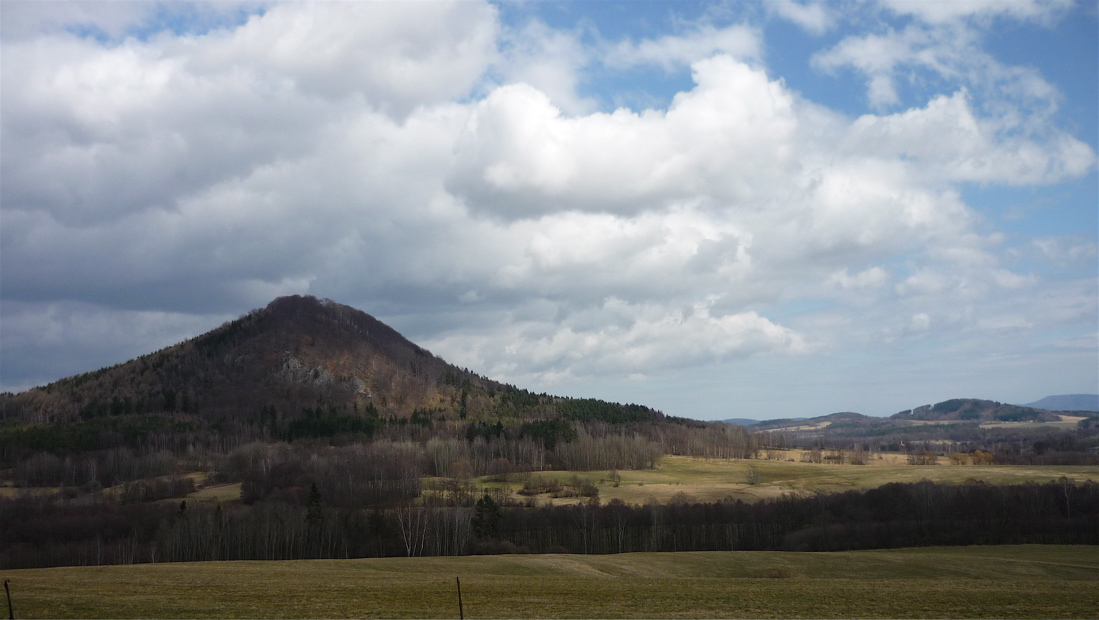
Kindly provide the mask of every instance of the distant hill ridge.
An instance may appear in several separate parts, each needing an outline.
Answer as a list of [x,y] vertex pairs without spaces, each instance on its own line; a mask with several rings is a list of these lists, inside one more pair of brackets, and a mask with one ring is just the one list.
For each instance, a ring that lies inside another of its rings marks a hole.
[[1029,405],[1014,405],[979,399],[951,399],[932,405],[926,405],[903,411],[887,417],[874,417],[852,412],[843,412],[808,418],[790,418],[763,420],[729,419],[722,422],[766,429],[817,426],[826,423],[830,425],[843,424],[855,424],[880,425],[885,421],[940,422],[1053,422],[1060,420],[1060,416],[1052,412],[1099,411],[1099,395],[1068,395],[1063,396],[1050,396]]
[[1058,421],[1060,417],[1046,410],[979,399],[952,399],[932,405],[927,405],[894,414],[890,419],[901,420],[933,421],[1014,422],[1030,421],[1035,422],[1047,422]]
[[1054,411],[1078,411],[1099,412],[1099,395],[1093,394],[1073,394],[1071,395],[1060,395],[1048,396],[1032,403],[1027,404],[1026,406]]

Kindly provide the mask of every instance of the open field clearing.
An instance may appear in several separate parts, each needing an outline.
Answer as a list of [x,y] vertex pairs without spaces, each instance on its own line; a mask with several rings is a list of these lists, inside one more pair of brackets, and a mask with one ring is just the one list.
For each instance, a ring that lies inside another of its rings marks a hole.
[[1060,415],[1060,421],[1056,422],[1040,422],[1036,423],[1032,422],[986,422],[979,425],[982,428],[1055,428],[1069,430],[1076,428],[1078,423],[1086,418],[1083,416]]
[[1099,555],[1094,547],[1048,546],[1011,546],[916,549],[832,553],[722,552],[604,555],[531,555],[268,562],[230,562],[60,568],[5,571],[0,577],[11,580],[15,614],[20,618],[139,618],[458,617],[455,577],[460,577],[466,618],[699,617],[726,618],[818,617],[947,618],[1087,618],[1099,608]]
[[241,483],[231,483],[206,486],[188,495],[188,498],[205,501],[230,502],[240,500]]
[[[884,454],[881,459],[874,457],[865,465],[844,465],[791,462],[784,460],[730,460],[664,456],[655,470],[621,470],[619,484],[615,487],[608,472],[541,472],[532,475],[548,479],[556,478],[564,483],[574,477],[594,483],[598,487],[600,500],[604,502],[619,499],[629,504],[666,503],[682,492],[681,499],[693,501],[718,501],[729,498],[753,501],[793,493],[838,492],[879,487],[890,482],[917,482],[924,479],[945,483],[960,483],[971,479],[996,484],[1043,483],[1065,477],[1078,483],[1090,480],[1099,480],[1099,466],[915,465],[907,465],[904,455]],[[539,494],[538,501],[559,504],[575,503],[586,498],[554,498]],[[517,493],[524,483],[517,477],[508,486],[515,500],[525,499]],[[759,484],[748,484],[749,468],[755,468],[760,478]],[[798,461],[801,452],[790,451],[790,457]],[[498,483],[481,483],[485,486],[502,486]]]

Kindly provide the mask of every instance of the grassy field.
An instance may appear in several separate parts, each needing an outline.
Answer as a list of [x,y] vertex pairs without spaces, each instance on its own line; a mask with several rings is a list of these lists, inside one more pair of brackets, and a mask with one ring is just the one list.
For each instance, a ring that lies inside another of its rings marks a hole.
[[[652,501],[666,503],[679,492],[696,501],[719,501],[729,497],[750,501],[791,493],[840,492],[848,490],[874,488],[890,482],[916,482],[926,479],[936,482],[957,483],[972,479],[994,484],[1016,484],[1028,482],[1049,482],[1063,476],[1075,481],[1099,480],[1099,466],[983,466],[946,464],[919,466],[907,465],[904,456],[887,454],[870,460],[867,465],[841,465],[798,462],[799,453],[790,452],[795,462],[784,460],[728,460],[665,456],[655,470],[619,471],[620,481],[617,487],[613,486],[608,472],[544,472],[534,475],[566,481],[575,476],[597,484],[601,501],[606,502],[616,498],[630,504],[642,504]],[[574,498],[553,498],[543,495],[537,498],[544,503],[574,503],[582,500]],[[757,485],[747,484],[750,467],[755,467],[761,479]],[[518,478],[508,483],[514,495],[522,487],[522,481]],[[481,479],[482,486],[502,486],[497,483],[488,483]]]
[[1099,608],[1099,555],[1094,547],[1016,546],[919,549],[830,553],[731,552],[632,554],[601,556],[554,555],[173,564],[23,570],[0,572],[0,578],[10,579],[16,618],[293,618],[381,617],[458,618],[455,578],[460,577],[466,618],[683,618],[704,617],[715,618],[1088,618]]

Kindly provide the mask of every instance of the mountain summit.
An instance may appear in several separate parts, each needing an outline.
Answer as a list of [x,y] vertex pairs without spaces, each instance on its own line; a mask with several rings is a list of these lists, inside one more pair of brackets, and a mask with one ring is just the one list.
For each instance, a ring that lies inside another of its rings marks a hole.
[[262,415],[298,417],[305,410],[322,410],[352,416],[366,412],[389,419],[408,419],[418,412],[437,418],[476,416],[491,409],[495,415],[522,396],[533,405],[543,399],[446,363],[364,312],[332,301],[300,296],[284,297],[200,336],[125,363],[65,379],[15,395],[0,397],[0,418],[19,418],[23,423],[42,423],[141,413],[187,413],[209,421],[240,421]]

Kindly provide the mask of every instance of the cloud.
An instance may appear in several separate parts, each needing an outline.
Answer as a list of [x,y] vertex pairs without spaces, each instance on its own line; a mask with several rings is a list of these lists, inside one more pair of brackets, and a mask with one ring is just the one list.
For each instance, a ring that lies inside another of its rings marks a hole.
[[922,0],[883,0],[883,5],[893,12],[902,15],[911,15],[927,23],[938,24],[971,18],[986,20],[997,17],[1049,23],[1073,3],[1063,0],[1015,0],[1008,2],[997,0],[956,0],[949,2],[930,2]]
[[57,33],[72,29],[79,29],[113,38],[120,37],[130,29],[146,20],[154,10],[154,4],[145,2],[109,2],[57,1],[47,2],[27,0],[13,0],[4,3],[4,18],[0,27],[0,33],[6,41],[35,37],[43,33]]
[[931,319],[929,315],[925,313],[919,313],[912,316],[911,321],[911,329],[915,331],[926,331],[931,326]]
[[[856,120],[845,138],[862,153],[874,153],[878,156],[904,158],[920,162],[920,173],[931,179],[950,181],[995,182],[1017,185],[1048,184],[1082,176],[1095,165],[1095,154],[1087,144],[1062,132],[1049,136],[1043,144],[1032,137],[1019,135],[999,119],[979,119],[973,110],[966,91],[960,91],[950,96],[936,96],[925,106],[886,116],[866,115]],[[927,140],[930,135],[950,135],[950,140]]]
[[525,84],[544,94],[567,114],[579,115],[590,112],[596,107],[592,99],[578,95],[578,83],[582,69],[592,61],[592,54],[581,42],[575,34],[552,29],[535,19],[519,29],[505,31],[502,36],[502,57],[495,67],[501,84]]
[[794,0],[775,0],[767,4],[767,9],[782,18],[792,22],[811,34],[819,36],[831,30],[836,24],[836,20],[829,6],[823,2],[800,3]]
[[829,283],[835,285],[844,290],[852,290],[872,288],[876,288],[885,284],[889,279],[888,273],[880,267],[872,267],[853,275],[849,274],[847,268],[832,274],[829,279]]
[[[185,312],[163,312],[108,309],[94,304],[62,301],[42,303],[4,301],[0,306],[4,318],[3,345],[0,349],[0,367],[5,369],[3,391],[20,391],[67,376],[122,362],[176,343],[213,328],[236,315],[211,315],[198,316]],[[89,358],[99,360],[95,366],[89,366]]]
[[723,55],[693,64],[696,89],[676,97],[668,111],[634,112],[626,109],[574,118],[564,117],[543,93],[525,85],[510,85],[496,90],[474,109],[457,151],[459,157],[447,187],[464,197],[472,210],[490,210],[495,217],[516,218],[563,210],[633,213],[701,197],[724,200],[747,199],[754,187],[781,173],[789,164],[788,140],[797,123],[792,114],[793,99],[780,84],[768,80],[765,74]]
[[416,106],[452,100],[469,93],[496,57],[498,29],[496,10],[486,3],[442,2],[425,11],[393,3],[310,3],[277,3],[263,14],[251,17],[245,25],[190,49],[197,70],[218,70],[230,66],[251,65],[256,71],[274,73],[282,80],[290,80],[299,91],[330,98],[359,96],[375,108],[404,116]]
[[[518,299],[542,299],[556,310],[518,332],[504,320],[495,336],[505,343],[601,305],[608,296],[669,317],[710,298],[714,319],[692,314],[680,324],[705,331],[733,318],[766,331],[742,309],[776,299],[783,289],[814,272],[846,289],[871,289],[884,282],[884,271],[870,269],[847,277],[848,265],[928,243],[950,264],[949,253],[970,247],[968,210],[953,192],[934,189],[957,179],[969,161],[982,157],[996,164],[1007,148],[971,111],[964,95],[934,100],[925,108],[849,121],[802,101],[760,70],[722,55],[693,64],[696,87],[677,96],[668,110],[563,116],[544,93],[524,83],[501,86],[476,103],[420,106],[401,119],[367,105],[307,97],[296,86],[284,85],[258,114],[249,113],[248,88],[220,90],[218,99],[198,85],[224,76],[189,73],[190,64],[168,63],[143,48],[100,50],[79,41],[80,56],[67,61],[81,72],[122,54],[145,81],[162,71],[161,93],[145,100],[176,101],[182,113],[164,124],[120,122],[152,113],[155,106],[122,96],[104,99],[96,116],[110,119],[97,142],[109,146],[177,144],[156,168],[124,166],[57,164],[55,148],[18,164],[38,173],[6,184],[5,251],[5,276],[6,294],[38,299],[67,295],[128,308],[204,307],[194,298],[217,300],[208,310],[263,303],[273,295],[318,290],[333,298],[387,298],[400,308],[425,302],[481,307],[490,314]],[[987,167],[983,180],[1041,179],[1066,153],[1036,141],[1028,146],[1038,156]],[[567,329],[555,337],[570,342],[578,333],[641,352],[636,326],[615,331]],[[189,116],[216,118],[221,135],[240,135],[220,149]],[[62,100],[72,91],[45,80],[41,97]],[[917,274],[900,286],[905,293],[930,292]],[[44,193],[42,187],[67,187],[79,202]],[[103,175],[103,190],[81,183],[94,170]],[[930,149],[920,137],[928,133],[951,136]],[[786,340],[762,338],[759,345],[790,349]],[[144,187],[148,190],[111,195],[109,187]],[[192,176],[179,175],[180,165],[204,165]],[[626,366],[599,355],[609,373]],[[639,327],[666,325],[656,318],[637,319]],[[78,114],[61,106],[62,119]],[[518,347],[532,356],[537,345]],[[240,113],[215,116],[222,108]],[[22,115],[39,113],[28,104]]]
[[1099,245],[1096,241],[1083,238],[1068,238],[1044,237],[1033,240],[1030,246],[1048,260],[1057,264],[1067,266],[1085,263],[1090,260],[1092,262],[1086,264],[1093,265],[1099,254]]
[[833,47],[816,53],[811,58],[812,67],[825,72],[835,72],[844,68],[854,69],[867,79],[867,99],[874,109],[883,110],[902,104],[902,98],[898,91],[898,77],[903,76],[911,86],[934,81],[967,85],[988,98],[990,107],[999,108],[1005,117],[1018,116],[1018,108],[1024,109],[1030,114],[1046,115],[1056,110],[1061,94],[1031,67],[1004,65],[983,49],[982,43],[988,24],[982,20],[971,21],[960,18],[973,15],[999,16],[1021,19],[1044,17],[1051,19],[1058,13],[1051,3],[965,2],[899,2],[886,4],[896,11],[925,18],[898,30],[891,26],[880,27],[877,32],[848,35]]
[[[17,386],[80,370],[171,343],[284,294],[309,293],[363,307],[450,361],[501,378],[563,384],[585,378],[654,377],[754,359],[808,359],[856,344],[871,348],[915,338],[971,343],[1008,324],[1032,334],[1050,324],[1069,331],[1094,316],[1094,284],[1082,276],[1055,282],[1020,263],[1022,254],[1087,272],[1095,243],[1054,238],[1011,245],[965,201],[964,185],[1033,186],[1079,178],[1095,168],[1093,148],[1058,128],[1047,113],[1006,114],[988,105],[988,83],[1024,85],[1026,72],[962,60],[941,34],[924,28],[846,39],[817,61],[831,70],[852,66],[892,83],[901,68],[917,62],[950,81],[950,88],[897,110],[847,117],[796,92],[759,62],[763,34],[747,25],[695,26],[684,32],[606,44],[537,21],[505,26],[492,5],[475,3],[278,3],[218,26],[126,37],[153,17],[119,15],[114,37],[81,36],[42,18],[2,44],[0,267],[4,386]],[[584,74],[607,48],[605,67],[690,69],[692,82],[660,109],[596,111],[584,89]],[[1017,76],[986,83],[968,77],[978,66]],[[825,5],[795,5],[812,16]],[[66,365],[59,342],[73,343]],[[139,325],[123,347],[126,324]],[[37,367],[24,360],[46,351]]]
[[446,351],[461,359],[473,360],[477,367],[486,368],[495,375],[514,379],[525,378],[549,384],[578,376],[613,374],[631,375],[661,372],[668,369],[716,362],[761,352],[801,353],[807,348],[803,337],[752,312],[716,316],[711,313],[713,300],[701,302],[679,312],[670,313],[658,304],[633,305],[611,297],[599,307],[593,307],[556,325],[527,321],[510,323],[505,339],[497,331],[477,332],[464,331],[427,342],[433,351]]
[[697,26],[691,31],[681,35],[665,35],[655,39],[644,39],[638,42],[625,40],[607,49],[602,60],[608,66],[614,68],[628,68],[647,65],[658,66],[669,72],[719,54],[746,61],[757,60],[762,56],[762,41],[757,30],[745,24],[735,24],[720,28],[704,23]]

